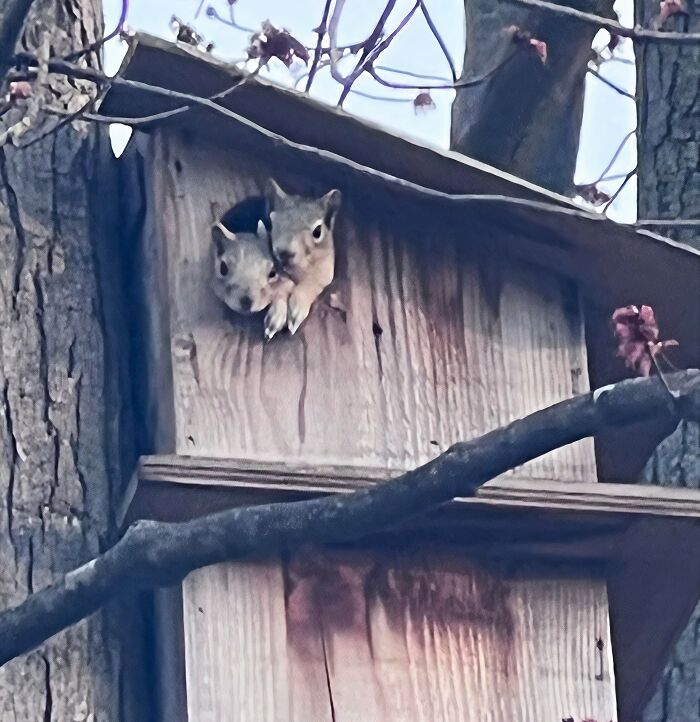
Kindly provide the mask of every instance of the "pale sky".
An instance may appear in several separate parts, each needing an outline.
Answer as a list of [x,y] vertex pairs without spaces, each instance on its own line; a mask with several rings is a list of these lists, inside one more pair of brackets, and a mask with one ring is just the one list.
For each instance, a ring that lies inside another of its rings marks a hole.
[[[635,102],[617,93],[589,74],[576,178],[577,183],[591,182],[598,178],[613,156],[620,142],[636,125]],[[207,7],[226,20],[229,16],[228,0],[143,0],[130,0],[127,21],[129,29],[141,30],[170,39],[175,38],[169,25],[172,14],[195,26],[200,33],[215,43],[214,55],[225,60],[237,61],[244,57],[250,34],[228,26],[207,14]],[[347,111],[412,137],[424,143],[446,149],[449,145],[450,108],[455,93],[451,90],[431,91],[437,108],[416,115],[412,102],[388,102],[351,95],[343,106]],[[257,29],[266,18],[278,27],[285,27],[307,45],[313,45],[317,36],[310,30],[320,22],[324,0],[236,0],[235,15],[237,24]],[[381,64],[414,72],[449,77],[447,62],[418,11],[381,58]],[[428,0],[428,8],[459,69],[463,53],[463,0]],[[365,0],[347,0],[339,33],[339,44],[354,42],[365,38],[385,3],[369,3]],[[618,221],[633,221],[636,215],[636,183],[632,179],[607,213]],[[600,72],[618,86],[634,94],[635,70],[631,62],[606,62]],[[330,78],[329,70],[321,70],[312,87],[312,95],[320,100],[335,104],[341,87]],[[416,92],[382,88],[370,78],[364,77],[354,85],[358,90],[376,95],[412,100]],[[607,175],[625,174],[634,167],[636,160],[635,140],[632,136]],[[292,67],[292,73],[274,59],[265,73],[272,79],[290,86],[294,81],[294,72],[303,72],[304,67]],[[106,49],[107,72],[115,72],[124,51],[123,43],[115,39]],[[108,31],[116,24],[121,8],[121,0],[104,0],[105,20]],[[413,4],[411,0],[398,0],[388,27],[390,31]],[[632,0],[618,0],[616,7],[623,23],[632,25]],[[615,54],[629,61],[634,59],[631,41],[624,39]],[[623,179],[615,179],[599,187],[612,193]],[[608,34],[601,30],[595,47],[604,46]],[[124,142],[124,133],[114,135],[115,147]]]

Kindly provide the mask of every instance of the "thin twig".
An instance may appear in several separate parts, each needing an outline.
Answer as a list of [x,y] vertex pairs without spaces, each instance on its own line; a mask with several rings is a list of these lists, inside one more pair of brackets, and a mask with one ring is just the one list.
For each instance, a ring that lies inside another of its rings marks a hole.
[[424,0],[421,0],[420,7],[425,20],[431,32],[435,38],[449,66],[453,82],[453,83],[457,81],[457,73],[454,62],[445,42],[430,15]]
[[[87,110],[96,100],[91,98],[78,110],[71,113],[66,113],[66,115],[52,126],[38,135],[25,142],[19,143],[18,148],[25,149],[37,143],[51,135],[55,134],[62,128],[79,119],[86,114]],[[44,112],[50,114],[56,115],[55,109],[48,107],[44,107]]]
[[615,84],[605,77],[598,71],[596,69],[589,66],[586,71],[592,75],[619,94],[623,96],[636,101],[636,96],[620,87]]
[[235,18],[233,4],[229,5],[230,19],[227,19],[220,16],[215,8],[211,5],[207,7],[207,16],[211,19],[216,20],[227,26],[240,31],[252,34],[258,31],[254,29],[238,24]]
[[656,41],[687,44],[695,44],[700,43],[700,33],[690,33],[655,31],[647,30],[638,26],[631,28],[623,25],[617,21],[594,14],[581,11],[566,5],[562,5],[544,0],[498,0],[511,4],[518,4],[549,11],[556,14],[589,23],[606,30],[613,35],[629,38],[636,42]]
[[[63,74],[101,84],[106,83],[146,92],[173,100],[183,101],[186,105],[164,113],[182,112],[194,105],[202,107],[235,121],[244,127],[280,146],[306,156],[333,163],[413,192],[447,202],[507,205],[513,205],[598,222],[611,222],[604,215],[568,205],[499,194],[452,194],[428,187],[355,162],[334,152],[290,140],[209,99],[117,76],[111,78],[98,70],[70,64],[58,59],[49,61],[50,72]],[[617,224],[632,227],[658,225],[693,227],[700,224],[700,220],[687,220],[673,221],[668,219],[656,220],[646,219],[637,223]],[[87,113],[84,118],[104,123],[139,124],[144,118],[108,116]],[[222,93],[231,92],[231,87]],[[163,116],[159,114],[148,118]]]
[[640,228],[652,226],[661,226],[684,228],[700,228],[700,219],[643,219],[634,223],[635,226]]
[[446,83],[446,84],[450,82],[447,78],[437,75],[424,74],[389,66],[379,65],[373,65],[375,70],[393,73],[424,80],[434,80]]
[[320,63],[323,47],[323,41],[328,29],[327,26],[332,0],[326,0],[321,21],[316,31],[318,35],[317,42],[311,66],[308,72],[308,77],[305,92],[309,92]]
[[655,355],[652,350],[652,342],[648,342],[647,347],[647,351],[658,375],[670,397],[674,403],[678,400],[678,395],[672,391]]
[[411,84],[397,83],[387,80],[379,75],[376,70],[372,65],[368,66],[367,71],[377,82],[386,87],[397,89],[432,90],[452,89],[476,86],[484,82],[508,64],[520,51],[520,46],[516,46],[514,50],[495,66],[484,74],[476,78],[460,79],[454,83],[434,84]]
[[613,194],[603,208],[602,212],[605,214],[608,209],[620,194],[627,184],[632,177],[636,174],[637,170],[637,166],[636,166],[625,175],[624,179],[618,188]]
[[597,179],[591,185],[596,185],[603,180],[608,172],[609,172],[619,156],[627,142],[636,132],[636,127],[625,135],[619,144],[617,149],[608,164]]
[[124,27],[128,12],[128,0],[122,0],[122,6],[118,23],[113,31],[81,49],[64,56],[65,61],[72,62],[83,56],[99,49],[107,42],[120,34]]
[[374,28],[360,50],[360,56],[353,70],[346,78],[338,71],[335,57],[337,53],[337,33],[340,16],[345,0],[336,0],[329,29],[331,69],[332,77],[343,85],[343,93],[337,105],[342,105],[342,100],[354,82],[364,70],[365,62],[384,31],[385,24],[394,8],[397,0],[388,0],[382,13]]

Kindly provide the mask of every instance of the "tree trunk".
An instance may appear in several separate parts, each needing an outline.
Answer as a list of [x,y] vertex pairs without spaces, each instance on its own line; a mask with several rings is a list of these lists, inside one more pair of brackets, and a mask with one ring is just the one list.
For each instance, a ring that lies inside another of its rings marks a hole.
[[[679,218],[700,218],[700,55],[700,46],[647,43],[637,47],[639,100],[638,109],[638,213],[640,217]],[[687,722],[700,718],[700,604],[675,647],[661,681],[643,716],[644,722]],[[657,447],[644,472],[644,483],[700,488],[700,425],[684,421],[673,434]],[[637,22],[646,27],[658,13],[659,0],[637,0]],[[694,229],[682,229],[677,232],[669,231],[669,235],[700,248],[700,235]],[[700,32],[700,6],[696,0],[694,12],[686,28],[693,32]],[[680,18],[667,22],[668,29],[685,30],[687,19]],[[679,299],[679,303],[700,303],[700,299]],[[669,279],[669,293],[673,293],[672,279]],[[692,0],[689,5],[692,14]]]
[[[113,170],[106,133],[84,124],[72,124],[23,151],[8,144],[0,149],[0,482],[0,605],[8,608],[90,558],[113,541],[115,501],[121,490],[122,462],[129,454],[128,435],[124,435],[125,410],[119,398],[126,336],[120,332],[117,302],[118,263],[110,246],[116,226]],[[134,638],[129,615],[121,608],[97,615],[56,636],[38,650],[0,669],[0,719],[4,722],[148,719],[145,709],[132,716],[129,701],[135,697],[130,669],[138,667],[139,651],[129,646]],[[49,39],[51,55],[62,55],[92,42],[102,31],[101,4],[96,0],[36,0],[20,42],[23,50],[34,52]],[[76,102],[76,85],[53,75],[45,98],[61,108]],[[14,109],[0,119],[0,132],[21,117],[25,109]],[[55,123],[55,118],[39,115],[37,125]]]
[[[582,117],[586,68],[596,27],[552,13],[490,0],[465,0],[466,44],[462,77],[466,79],[482,77],[504,60],[514,49],[512,37],[506,30],[515,25],[548,44],[548,59],[544,65],[534,52],[521,52],[481,84],[457,90],[452,112],[451,148],[559,193],[573,196],[573,183]],[[587,11],[611,16],[613,0],[570,0],[562,3]]]

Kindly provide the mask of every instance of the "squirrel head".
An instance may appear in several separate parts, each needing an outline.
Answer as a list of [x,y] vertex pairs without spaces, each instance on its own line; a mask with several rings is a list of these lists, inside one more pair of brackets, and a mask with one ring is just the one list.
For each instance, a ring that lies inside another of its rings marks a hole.
[[267,205],[272,226],[271,237],[272,251],[284,270],[293,278],[298,281],[309,268],[316,251],[327,249],[333,251],[333,227],[341,201],[341,190],[334,189],[317,199],[286,194],[274,180],[270,179],[267,184],[266,193]]
[[261,220],[255,233],[233,233],[220,223],[216,223],[212,228],[213,262],[213,271],[212,286],[215,293],[228,307],[237,312],[245,314],[258,312],[264,309],[272,302],[280,278],[270,251],[268,232]]

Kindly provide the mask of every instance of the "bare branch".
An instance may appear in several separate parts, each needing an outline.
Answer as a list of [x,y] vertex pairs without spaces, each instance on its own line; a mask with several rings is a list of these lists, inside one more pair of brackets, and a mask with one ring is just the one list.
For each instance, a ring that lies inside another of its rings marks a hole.
[[640,228],[655,226],[664,227],[685,228],[700,228],[700,219],[644,219],[636,221],[633,225]]
[[453,445],[450,449],[426,464],[389,481],[357,491],[303,501],[234,508],[184,523],[138,522],[129,528],[122,539],[105,553],[66,575],[62,580],[34,594],[18,606],[0,614],[0,665],[31,649],[54,634],[101,608],[125,590],[145,589],[177,583],[192,570],[212,564],[306,544],[336,543],[358,539],[458,497],[472,496],[481,484],[542,454],[604,430],[654,418],[700,420],[700,370],[673,373],[666,378],[675,390],[672,399],[658,378],[652,377],[624,381],[588,394],[560,402],[474,440]]
[[415,84],[399,83],[385,79],[377,73],[373,65],[369,64],[366,70],[380,85],[396,89],[435,90],[460,88],[477,86],[487,80],[504,67],[521,51],[522,46],[516,46],[516,48],[495,66],[481,76],[474,78],[470,78],[460,79],[453,83],[447,82],[440,84]]
[[341,106],[350,91],[353,83],[390,44],[410,20],[420,5],[422,0],[416,0],[413,6],[403,18],[395,29],[386,37],[369,50],[363,50],[360,59],[355,68],[345,82],[340,96],[337,105]]
[[389,66],[379,65],[373,65],[375,70],[380,71],[394,73],[409,77],[420,79],[440,81],[446,84],[450,82],[448,79],[438,75],[424,74]]
[[604,215],[608,209],[620,194],[626,185],[629,181],[637,172],[637,166],[636,166],[627,173],[622,182],[616,191],[615,191],[606,204],[603,209]]
[[[227,117],[272,142],[277,146],[317,160],[327,161],[413,192],[447,202],[492,205],[513,205],[600,222],[608,222],[607,218],[601,214],[569,205],[499,194],[451,194],[413,182],[356,162],[330,151],[292,141],[209,99],[117,76],[111,78],[96,69],[74,65],[58,59],[48,62],[50,71],[102,84],[111,84],[143,91],[178,101],[184,101],[185,106],[163,113],[183,112],[192,106],[199,106]],[[143,118],[107,116],[96,114],[84,114],[84,118],[98,122],[135,125],[164,117],[161,113]],[[689,227],[700,226],[700,220],[662,220],[646,219],[636,224],[619,224],[631,227],[660,225]],[[26,73],[19,76],[24,79],[30,77]],[[229,87],[224,94],[233,90]]]
[[229,19],[221,17],[213,6],[209,5],[206,11],[207,17],[218,21],[234,29],[252,34],[257,32],[256,30],[239,24],[235,18],[235,12],[233,3],[229,3]]
[[426,23],[431,31],[437,42],[450,68],[453,83],[457,81],[457,73],[454,62],[445,42],[430,15],[424,0],[421,0],[420,7]]
[[591,13],[581,11],[566,5],[562,5],[546,0],[499,0],[499,2],[505,2],[523,5],[533,8],[537,8],[592,24],[617,36],[629,38],[636,42],[656,41],[687,44],[695,44],[700,43],[700,33],[692,33],[653,31],[639,27],[629,28],[614,20]]
[[327,24],[332,0],[326,0],[321,21],[319,25],[316,29],[318,36],[313,58],[309,72],[305,90],[308,94],[316,73],[319,67],[319,63],[321,59],[323,48],[323,41],[328,29]]
[[120,34],[123,30],[126,20],[128,12],[128,0],[122,0],[122,6],[119,19],[115,28],[112,32],[98,39],[89,45],[65,56],[64,59],[68,61],[74,61],[83,56],[99,49],[107,42]]
[[[631,137],[636,134],[636,128],[626,134],[621,141],[611,159],[605,168],[601,173],[597,180],[593,181],[593,185],[596,185],[606,178],[606,174],[610,171],[626,144]],[[608,180],[613,179],[610,176]],[[625,175],[620,177],[625,177]]]
[[619,94],[623,96],[631,99],[636,101],[636,96],[633,94],[616,85],[608,79],[606,78],[598,71],[596,69],[589,66],[586,71],[589,73]]

